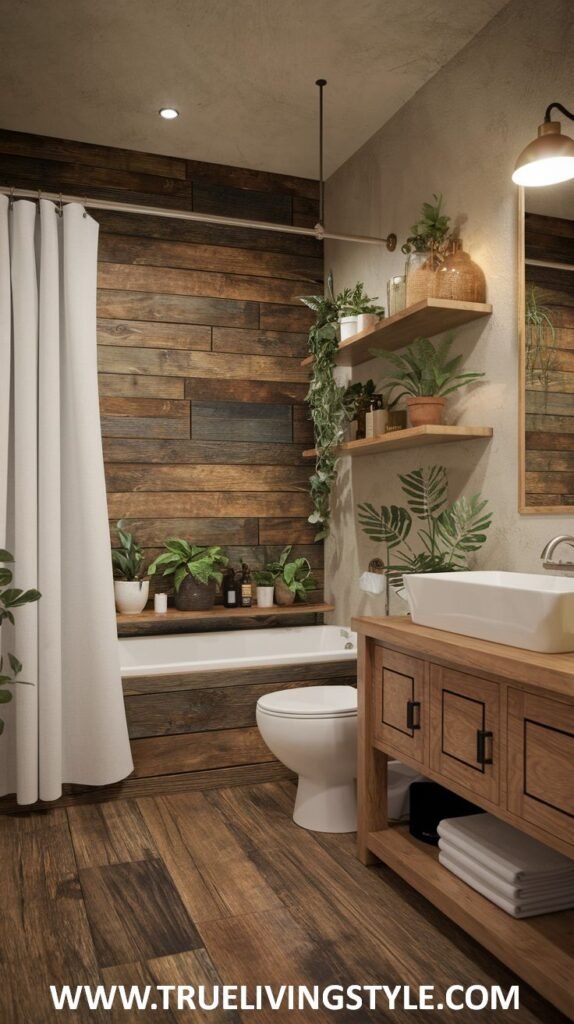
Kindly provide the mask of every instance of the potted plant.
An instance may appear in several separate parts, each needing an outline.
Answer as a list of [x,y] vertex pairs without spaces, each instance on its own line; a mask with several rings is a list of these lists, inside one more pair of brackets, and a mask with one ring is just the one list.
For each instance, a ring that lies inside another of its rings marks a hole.
[[[408,507],[383,506],[378,510],[370,503],[360,504],[358,508],[359,524],[370,539],[386,546],[384,572],[393,588],[400,591],[403,586],[403,575],[408,573],[449,572],[468,569],[468,555],[480,549],[486,540],[486,532],[491,524],[493,514],[485,510],[488,502],[477,495],[448,503],[448,477],[444,466],[434,466],[427,469],[419,469],[399,477]],[[419,551],[409,541],[415,519],[423,523],[418,532]],[[390,556],[395,548],[396,556]]]
[[365,292],[363,282],[359,282],[352,288],[347,288],[336,297],[336,302],[339,313],[340,335],[342,342],[355,334],[373,327],[385,314],[384,307],[375,305],[375,299],[368,296]]
[[347,385],[343,398],[343,402],[348,420],[356,423],[355,439],[360,439],[366,437],[366,414],[370,409],[376,390],[375,382],[371,379],[363,383],[358,381]]
[[407,255],[406,268],[406,305],[410,306],[436,294],[437,287],[436,272],[441,264],[449,245],[450,218],[442,213],[443,198],[442,194],[433,194],[434,203],[423,202],[420,220],[411,227],[411,233],[402,247],[402,251]]
[[277,562],[270,563],[268,569],[274,575],[275,583],[275,600],[278,605],[287,606],[293,604],[297,597],[306,602],[308,592],[316,588],[316,583],[311,576],[311,566],[306,558],[298,558],[291,561],[287,561],[292,550],[292,546],[290,545],[283,549]]
[[337,383],[334,375],[338,345],[337,329],[338,309],[333,290],[333,275],[329,271],[326,295],[301,297],[301,301],[315,313],[316,320],[309,330],[309,349],[313,358],[312,377],[306,399],[309,405],[314,427],[316,453],[314,473],[310,477],[310,493],[313,504],[313,509],[308,521],[317,527],[316,540],[320,540],[328,535],[330,518],[330,494],[333,481],[336,475],[336,448],[342,442],[347,415],[344,403],[345,387]]
[[449,354],[454,338],[450,335],[441,340],[436,347],[426,338],[416,338],[401,355],[377,349],[372,352],[390,363],[392,375],[382,389],[389,394],[399,389],[393,404],[403,395],[407,395],[407,405],[411,426],[417,426],[443,423],[446,396],[474,380],[484,377],[484,373],[470,372],[461,374],[457,372],[463,357],[459,355],[449,360]]
[[123,529],[123,520],[119,520],[116,528],[120,547],[112,550],[112,561],[114,580],[114,591],[117,610],[124,614],[137,614],[141,612],[147,603],[149,594],[149,580],[143,578],[145,574],[143,549],[131,533]]
[[[7,567],[7,563],[14,563],[14,557],[6,550],[0,548],[0,627],[5,619],[14,625],[14,615],[12,610],[27,604],[38,601],[41,596],[40,592],[34,589],[24,590],[12,587],[13,572]],[[0,704],[8,704],[13,698],[13,693],[5,687],[18,683],[25,685],[31,685],[18,678],[22,670],[22,664],[12,653],[6,655],[8,661],[9,671],[4,668],[4,656],[0,656]],[[0,718],[0,735],[4,730],[4,720]]]
[[163,576],[173,576],[175,593],[176,609],[190,611],[211,609],[215,603],[216,589],[222,582],[222,569],[228,565],[228,559],[220,546],[203,547],[192,545],[187,541],[179,538],[169,538],[164,544],[166,551],[155,559],[148,571],[150,576],[155,574],[159,568],[163,569]]
[[256,585],[256,602],[258,607],[272,607],[274,603],[274,592],[276,573],[270,568],[266,566],[262,569],[254,571],[253,575]]

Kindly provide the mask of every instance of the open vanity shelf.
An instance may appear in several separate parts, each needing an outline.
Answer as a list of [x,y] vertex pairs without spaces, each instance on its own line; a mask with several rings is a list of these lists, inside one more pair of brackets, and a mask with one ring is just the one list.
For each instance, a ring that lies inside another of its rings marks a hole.
[[[387,762],[396,758],[521,831],[566,855],[574,858],[574,654],[541,654],[416,625],[407,616],[378,619],[360,617],[351,621],[358,634],[358,692],[358,855],[364,864],[380,859],[570,1018],[574,1020],[574,909],[518,920],[505,913],[438,863],[438,850],[410,836],[406,827],[389,824],[387,816]],[[489,736],[488,760],[478,742],[479,734]]]
[[[455,426],[437,425],[426,425],[397,431],[391,431],[385,434],[344,443],[335,450],[338,455],[360,456],[438,444],[481,439],[490,439],[493,435],[493,429],[489,427]],[[317,453],[316,449],[308,449],[303,452],[303,456],[307,458],[314,458]]]
[[[454,300],[428,298],[385,319],[377,326],[348,338],[338,346],[337,363],[343,366],[355,366],[373,358],[370,350],[375,347],[391,351],[403,347],[419,336],[430,337],[457,328],[474,320],[490,315],[492,311],[492,305],[485,303],[477,303]],[[310,365],[313,361],[313,356],[308,356],[301,365]]]

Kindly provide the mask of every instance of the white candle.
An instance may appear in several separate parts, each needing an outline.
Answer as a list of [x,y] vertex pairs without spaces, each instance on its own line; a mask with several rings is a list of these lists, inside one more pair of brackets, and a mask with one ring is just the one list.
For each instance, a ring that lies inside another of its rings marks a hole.
[[154,612],[162,614],[167,612],[167,593],[156,593],[154,597]]

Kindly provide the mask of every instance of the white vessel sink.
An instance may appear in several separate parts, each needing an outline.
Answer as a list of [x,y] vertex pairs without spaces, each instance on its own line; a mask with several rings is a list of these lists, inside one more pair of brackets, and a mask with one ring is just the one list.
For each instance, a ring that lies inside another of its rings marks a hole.
[[465,571],[461,572],[405,575],[404,579],[411,616],[414,623],[534,651],[552,653],[574,652],[574,578],[498,571]]

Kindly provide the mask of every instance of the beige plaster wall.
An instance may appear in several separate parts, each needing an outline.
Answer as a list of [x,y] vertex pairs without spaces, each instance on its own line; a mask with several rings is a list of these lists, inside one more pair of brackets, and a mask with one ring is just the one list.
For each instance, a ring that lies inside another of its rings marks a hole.
[[[476,567],[539,571],[541,546],[554,534],[574,531],[574,516],[518,515],[517,342],[516,247],[517,193],[510,177],[517,154],[534,135],[548,102],[558,100],[574,108],[574,6],[570,0],[513,0],[464,50],[424,86],[406,106],[328,180],[326,197],[327,223],[331,230],[382,235],[394,230],[403,241],[422,204],[434,192],[444,192],[447,212],[460,223],[465,246],[484,269],[494,313],[488,321],[467,326],[458,332],[454,349],[466,353],[468,369],[487,371],[487,382],[466,391],[450,405],[451,420],[464,424],[491,425],[496,433],[490,444],[478,441],[343,461],[334,499],[333,532],[327,546],[327,599],[337,601],[336,621],[347,624],[352,614],[383,615],[383,601],[360,592],[357,580],[372,556],[383,553],[356,526],[356,505],[366,499],[376,504],[402,502],[396,474],[424,465],[445,464],[449,473],[452,497],[479,492],[489,499],[495,517],[488,542],[476,559]],[[326,268],[334,271],[337,291],[360,278],[370,293],[386,298],[386,281],[391,274],[402,272],[403,256],[379,248],[330,242],[326,252]],[[355,369],[355,377],[381,379],[380,367],[375,360]],[[405,607],[395,600],[394,611]]]

